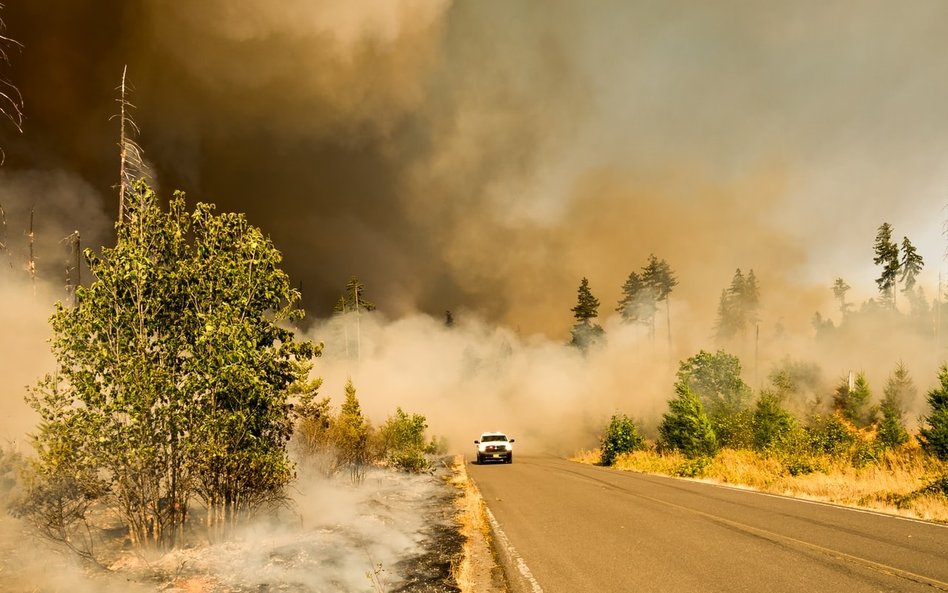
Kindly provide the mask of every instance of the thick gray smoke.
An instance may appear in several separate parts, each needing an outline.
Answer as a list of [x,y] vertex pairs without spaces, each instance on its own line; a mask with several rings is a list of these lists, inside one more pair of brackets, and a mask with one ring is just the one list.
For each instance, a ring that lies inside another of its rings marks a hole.
[[841,275],[866,296],[873,291],[870,247],[876,227],[885,220],[921,247],[929,265],[924,279],[933,294],[942,251],[941,224],[948,124],[941,115],[948,93],[938,57],[948,51],[948,9],[938,0],[913,0],[910,8],[847,2],[806,2],[774,8],[734,0],[712,7],[699,2],[607,2],[585,7],[569,2],[273,2],[205,2],[33,0],[8,4],[3,13],[10,34],[25,44],[7,70],[27,100],[24,134],[3,130],[8,169],[70,170],[97,189],[105,211],[114,213],[117,167],[114,89],[127,63],[144,147],[162,185],[246,213],[281,246],[313,316],[326,317],[349,275],[359,274],[388,316],[466,308],[525,332],[564,336],[578,278],[586,275],[610,304],[625,276],[652,252],[669,260],[682,280],[678,295],[694,308],[713,312],[714,298],[736,267],[753,268],[785,307],[773,316],[806,318],[828,295],[833,278]]

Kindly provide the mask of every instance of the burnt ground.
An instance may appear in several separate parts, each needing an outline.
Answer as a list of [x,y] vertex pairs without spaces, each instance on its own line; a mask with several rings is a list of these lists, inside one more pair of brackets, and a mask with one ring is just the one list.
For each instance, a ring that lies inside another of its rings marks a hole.
[[[446,593],[459,591],[453,575],[465,540],[459,531],[456,504],[457,490],[445,480],[451,470],[444,467],[436,474],[415,475],[372,469],[361,484],[352,484],[345,478],[301,480],[292,512],[257,522],[223,542],[199,543],[150,558],[137,555],[126,549],[107,561],[110,571],[96,570],[81,566],[68,555],[44,546],[42,541],[25,536],[26,524],[5,514],[0,524],[0,590],[18,592],[122,593],[154,591],[169,593],[263,593],[276,592],[309,593],[323,592],[346,593]],[[112,548],[122,549],[121,541],[112,540]]]
[[399,562],[396,566],[399,573],[405,575],[403,583],[391,590],[394,593],[448,593],[461,592],[455,583],[454,570],[461,556],[464,540],[456,520],[455,500],[457,496],[453,489],[446,487],[432,501],[428,526],[424,532],[424,539],[421,545],[422,551],[414,556]]

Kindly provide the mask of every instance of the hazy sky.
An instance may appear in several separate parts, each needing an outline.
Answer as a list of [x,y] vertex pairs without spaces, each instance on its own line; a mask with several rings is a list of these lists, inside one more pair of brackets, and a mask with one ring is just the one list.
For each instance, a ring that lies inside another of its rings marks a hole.
[[[349,275],[358,274],[381,309],[393,318],[411,312],[473,311],[522,331],[564,335],[583,275],[603,302],[602,315],[612,312],[623,280],[653,252],[670,263],[679,275],[678,302],[710,317],[735,268],[754,268],[770,318],[805,324],[817,309],[832,313],[830,285],[840,275],[865,297],[873,293],[872,239],[884,220],[918,245],[928,264],[924,281],[931,297],[942,261],[948,178],[948,6],[943,0],[753,2],[749,1],[381,0],[265,0],[178,2],[155,0],[9,0],[1,13],[9,35],[24,44],[2,72],[23,91],[26,118],[22,134],[0,127],[6,155],[0,203],[11,213],[34,205],[38,218],[57,228],[81,227],[91,242],[108,240],[107,217],[114,216],[117,161],[114,90],[127,63],[142,145],[164,193],[177,188],[226,210],[243,211],[285,251],[287,270],[302,287],[310,314],[326,317]],[[78,202],[101,204],[97,214],[67,207]]]

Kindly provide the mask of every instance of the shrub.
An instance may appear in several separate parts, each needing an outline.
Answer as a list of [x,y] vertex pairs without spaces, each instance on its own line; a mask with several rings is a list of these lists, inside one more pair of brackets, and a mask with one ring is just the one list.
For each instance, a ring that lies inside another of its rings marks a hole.
[[820,415],[813,418],[807,429],[811,450],[818,454],[825,454],[833,456],[845,455],[856,442],[857,438],[854,432],[837,413],[829,415]]
[[635,423],[625,415],[617,414],[612,416],[609,426],[601,441],[601,452],[600,465],[611,466],[619,454],[642,449],[645,445],[644,439],[639,435]]
[[712,458],[705,456],[701,456],[686,461],[678,466],[675,470],[674,475],[680,477],[685,477],[694,478],[703,476],[710,467],[712,463]]
[[787,439],[796,427],[796,421],[792,414],[781,407],[779,397],[771,392],[763,392],[757,404],[753,418],[753,446],[756,451],[763,451],[778,447],[781,443],[785,443]]
[[754,442],[754,414],[749,410],[744,409],[732,412],[722,412],[710,416],[711,425],[719,446],[723,448],[740,449],[748,449],[752,447]]
[[425,440],[426,420],[424,416],[419,414],[409,415],[399,407],[393,416],[390,416],[380,430],[380,438],[382,445],[382,455],[392,466],[405,471],[418,472],[426,470],[430,465],[426,456],[427,452],[438,447],[438,443],[434,440],[427,446]]

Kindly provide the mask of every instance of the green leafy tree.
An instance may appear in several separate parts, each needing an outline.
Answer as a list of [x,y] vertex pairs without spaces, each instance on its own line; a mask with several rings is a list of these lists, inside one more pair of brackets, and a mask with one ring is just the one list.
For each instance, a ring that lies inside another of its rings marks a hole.
[[611,466],[620,454],[642,449],[645,447],[645,441],[640,435],[633,420],[622,414],[617,414],[612,416],[606,432],[601,439],[601,456],[600,461],[601,465]]
[[882,415],[877,436],[878,442],[884,447],[896,447],[907,442],[909,437],[903,422],[904,408],[904,402],[914,400],[917,390],[904,364],[900,362],[888,379],[883,392],[884,397],[880,407]]
[[948,365],[941,365],[938,376],[939,384],[927,393],[927,400],[930,409],[928,415],[924,417],[924,423],[919,432],[919,439],[926,452],[943,461],[948,461]]
[[420,414],[408,414],[398,407],[394,415],[390,416],[378,432],[381,441],[382,455],[390,465],[403,471],[418,472],[428,469],[429,465],[426,454],[429,450],[429,446],[426,442],[425,432],[427,428],[426,418]]
[[874,263],[881,268],[880,276],[875,280],[879,290],[882,302],[889,308],[895,308],[895,287],[899,276],[900,268],[899,245],[892,240],[892,226],[888,223],[883,223],[878,230],[874,246]]
[[833,400],[834,409],[841,417],[859,427],[868,426],[871,422],[870,412],[867,407],[871,397],[871,391],[864,373],[859,371],[854,378],[846,377],[842,378],[834,393]]
[[57,306],[51,320],[57,371],[38,382],[28,399],[42,419],[34,441],[38,455],[33,494],[39,496],[62,483],[77,496],[92,493],[126,524],[135,544],[175,545],[193,495],[202,499],[209,510],[209,523],[230,518],[280,496],[293,471],[285,446],[292,429],[288,401],[289,386],[305,378],[319,349],[309,342],[297,340],[283,322],[301,318],[302,312],[294,307],[299,297],[280,268],[281,255],[267,238],[238,214],[213,215],[213,206],[199,203],[190,215],[185,209],[183,194],[175,193],[166,213],[153,191],[140,181],[129,195],[123,223],[116,225],[117,242],[98,256],[87,250],[85,255],[93,280],[88,288],[77,287],[74,307]]
[[706,413],[699,397],[686,383],[677,383],[676,388],[676,397],[669,402],[669,412],[665,413],[659,428],[659,447],[663,450],[677,450],[691,458],[714,455],[719,447],[711,422]]
[[710,414],[733,413],[746,408],[751,396],[751,390],[741,377],[741,363],[737,357],[722,350],[712,353],[702,350],[699,353],[682,362],[678,368],[676,385],[686,385],[700,397],[705,408]]
[[741,364],[737,357],[720,350],[716,353],[703,351],[682,362],[677,373],[677,386],[684,385],[698,395],[711,421],[719,445],[735,448],[743,448],[751,445],[752,438],[752,416],[747,408],[751,397],[751,391],[741,377]]
[[578,290],[577,304],[572,309],[576,322],[571,331],[571,345],[576,347],[585,352],[591,347],[601,344],[604,340],[605,333],[601,326],[591,321],[598,317],[599,300],[591,294],[587,278],[583,277]]

